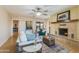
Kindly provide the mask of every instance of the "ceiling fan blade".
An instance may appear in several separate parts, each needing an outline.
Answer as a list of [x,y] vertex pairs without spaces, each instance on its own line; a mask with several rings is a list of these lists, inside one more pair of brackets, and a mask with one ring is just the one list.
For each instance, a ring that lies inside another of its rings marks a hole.
[[49,14],[42,14],[46,16]]
[[48,10],[44,10],[44,12],[48,12]]
[[32,9],[32,11],[36,12],[36,10]]

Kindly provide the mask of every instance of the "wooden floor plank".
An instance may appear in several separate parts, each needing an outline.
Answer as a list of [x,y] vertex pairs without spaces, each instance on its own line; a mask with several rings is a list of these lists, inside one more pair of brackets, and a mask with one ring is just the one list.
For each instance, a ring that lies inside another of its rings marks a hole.
[[0,52],[15,52],[16,50],[16,42],[18,34],[19,33],[14,33],[14,34],[11,38],[10,36],[10,40],[9,38],[6,43],[2,46],[0,48]]
[[70,53],[79,53],[79,42],[77,42],[72,40],[68,40],[64,39],[66,40],[61,39],[59,40],[55,40],[57,44],[58,44],[68,49]]
[[[60,39],[62,40],[55,40],[57,44],[58,44],[70,50],[69,51],[69,52],[74,53],[79,53],[79,42],[77,42],[70,40],[66,40]],[[14,53],[16,50],[16,42],[18,34],[19,33],[14,33],[14,35],[1,47],[0,48],[0,52],[7,52]]]

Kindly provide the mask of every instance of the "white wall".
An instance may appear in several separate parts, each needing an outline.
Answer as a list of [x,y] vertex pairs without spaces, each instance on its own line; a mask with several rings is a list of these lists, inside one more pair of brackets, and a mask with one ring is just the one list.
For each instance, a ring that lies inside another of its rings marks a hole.
[[25,31],[26,30],[26,26],[25,21],[21,20],[19,20],[19,26],[18,24],[19,32],[21,31]]
[[8,13],[0,6],[0,46],[2,46],[9,38],[11,34],[10,22],[11,22],[9,19]]

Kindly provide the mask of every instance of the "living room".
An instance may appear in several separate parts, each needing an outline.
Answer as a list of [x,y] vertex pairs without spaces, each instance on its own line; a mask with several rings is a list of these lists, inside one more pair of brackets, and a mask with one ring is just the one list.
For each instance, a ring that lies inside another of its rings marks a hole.
[[[16,6],[2,6],[0,7],[1,12],[0,12],[2,17],[2,13],[3,15],[2,19],[1,17],[1,22],[2,22],[1,26],[4,25],[3,27],[2,28],[3,30],[6,26],[7,27],[7,31],[6,29],[1,31],[2,32],[4,32],[2,36],[2,34],[0,34],[1,35],[0,40],[2,40],[0,44],[1,48],[0,46],[0,52],[18,52],[23,53],[28,52],[26,53],[30,52],[32,53],[37,52],[48,53],[71,53],[75,52],[75,53],[79,52],[79,44],[78,46],[79,40],[79,30],[78,32],[79,28],[78,29],[79,21],[79,16],[78,18],[79,12],[79,6],[73,5],[74,6],[70,5],[69,6],[67,5],[61,5],[63,6],[59,5],[60,6],[53,5],[43,6],[37,5],[33,5],[35,6],[31,5],[27,6],[28,5],[20,6],[14,5]],[[4,23],[4,17],[5,19],[5,25]],[[28,39],[27,40],[26,38],[27,35]],[[38,39],[38,40],[35,40],[35,38]],[[6,33],[6,34],[4,37],[5,32]],[[29,41],[29,42],[25,41],[28,40]],[[33,40],[34,41],[31,41],[29,40]],[[40,38],[42,40],[39,40]],[[22,40],[22,44],[21,42]],[[55,7],[57,8],[54,8]],[[3,20],[3,23],[2,21]]]

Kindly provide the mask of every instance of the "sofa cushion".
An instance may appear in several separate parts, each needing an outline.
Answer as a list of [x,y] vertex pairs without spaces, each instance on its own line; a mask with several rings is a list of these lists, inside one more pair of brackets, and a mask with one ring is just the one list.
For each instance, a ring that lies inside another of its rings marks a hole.
[[20,34],[20,42],[23,42],[27,41],[27,38],[25,33],[23,32],[25,31],[21,31]]
[[26,30],[26,34],[32,34],[32,30]]

